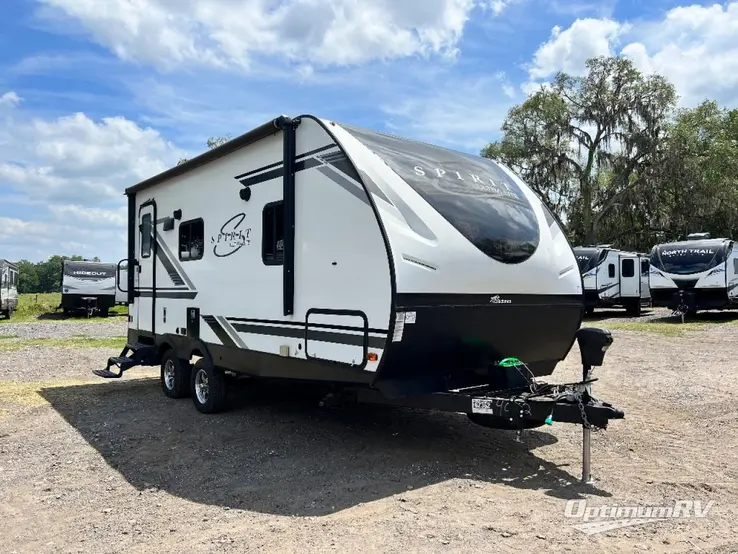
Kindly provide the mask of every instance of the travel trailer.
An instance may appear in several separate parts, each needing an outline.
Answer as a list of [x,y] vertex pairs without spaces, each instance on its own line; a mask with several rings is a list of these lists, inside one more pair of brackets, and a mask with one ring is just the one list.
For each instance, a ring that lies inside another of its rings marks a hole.
[[595,308],[608,307],[624,307],[629,315],[640,316],[642,307],[650,305],[649,270],[649,258],[645,254],[623,251],[613,248],[609,245],[585,246],[574,247],[574,251],[583,280],[586,310],[588,314],[592,314]]
[[282,116],[220,146],[127,189],[129,217],[127,258],[129,306],[128,345],[94,374],[114,379],[136,365],[159,365],[164,395],[175,398],[190,396],[197,410],[208,414],[225,408],[226,374],[328,383],[333,400],[410,406],[464,413],[481,425],[519,430],[559,421],[602,427],[623,416],[622,410],[591,398],[589,379],[557,388],[541,383],[579,340],[587,377],[613,339],[606,330],[580,328],[583,315],[582,282],[570,243],[542,202],[509,168],[494,161],[307,115],[294,119]]
[[64,260],[62,266],[61,292],[62,292],[60,307],[67,316],[77,312],[82,312],[89,316],[96,314],[107,316],[109,311],[116,303],[116,264],[90,261],[80,261]]
[[694,233],[687,236],[687,240],[654,245],[651,254],[651,267],[649,276],[654,306],[666,307],[676,312],[684,314],[693,314],[700,310],[718,310],[738,308],[738,251],[734,246],[734,241],[726,238],[711,238],[710,233]]
[[0,314],[7,319],[11,317],[13,312],[17,309],[18,303],[18,295],[19,273],[18,266],[4,259],[0,259]]

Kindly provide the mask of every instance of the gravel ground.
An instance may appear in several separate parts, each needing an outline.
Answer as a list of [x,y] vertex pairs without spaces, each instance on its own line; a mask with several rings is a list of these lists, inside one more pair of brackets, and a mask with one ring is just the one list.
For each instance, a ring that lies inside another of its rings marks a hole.
[[[679,336],[614,330],[615,341],[593,387],[595,395],[625,409],[626,418],[593,435],[594,487],[577,483],[581,465],[581,429],[561,423],[524,433],[519,443],[514,433],[477,427],[461,415],[374,407],[321,409],[308,389],[243,382],[233,387],[230,412],[211,416],[200,415],[188,400],[166,400],[159,388],[156,368],[135,370],[113,383],[89,376],[113,352],[103,349],[33,348],[0,356],[0,552],[76,552],[97,554],[119,552],[319,552],[444,553],[545,551],[550,552],[738,552],[735,521],[738,514],[738,414],[735,405],[738,377],[735,368],[736,326],[720,322]],[[580,520],[564,517],[566,499],[586,499],[589,506],[665,506],[680,500],[714,501],[708,517],[655,521],[587,536],[572,526]],[[576,379],[580,371],[577,346],[552,376],[557,381]],[[629,320],[616,311],[597,315],[586,324],[600,326]],[[64,323],[65,332],[91,335],[76,324]]]
[[112,316],[102,321],[88,322],[84,320],[79,321],[47,322],[25,322],[19,323],[9,322],[0,324],[0,336],[12,336],[22,339],[67,338],[83,335],[94,337],[117,337],[126,335],[128,322],[125,316]]

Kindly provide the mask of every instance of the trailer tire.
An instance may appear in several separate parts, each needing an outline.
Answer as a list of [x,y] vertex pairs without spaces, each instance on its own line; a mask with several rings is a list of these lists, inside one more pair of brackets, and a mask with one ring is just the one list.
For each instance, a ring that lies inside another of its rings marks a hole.
[[164,355],[161,360],[160,379],[163,392],[168,398],[178,399],[187,397],[190,392],[190,376],[191,368],[188,362],[177,357],[174,351],[170,349]]
[[195,363],[192,369],[190,384],[191,384],[191,396],[197,410],[202,413],[209,414],[220,412],[225,408],[226,400],[226,377],[224,373],[215,367],[204,358],[202,358]]

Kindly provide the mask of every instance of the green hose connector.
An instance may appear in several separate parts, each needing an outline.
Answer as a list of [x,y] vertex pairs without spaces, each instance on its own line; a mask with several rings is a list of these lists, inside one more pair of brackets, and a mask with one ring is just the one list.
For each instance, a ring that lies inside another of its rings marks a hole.
[[552,417],[550,414],[545,420],[545,424],[550,425],[554,424],[553,423]]
[[502,367],[516,367],[524,364],[517,358],[513,357],[509,357],[499,361],[497,365],[501,366]]

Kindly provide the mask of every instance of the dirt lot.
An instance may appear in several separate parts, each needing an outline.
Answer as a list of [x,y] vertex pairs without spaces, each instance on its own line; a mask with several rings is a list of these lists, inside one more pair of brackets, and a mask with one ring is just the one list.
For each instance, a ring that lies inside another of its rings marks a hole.
[[[122,380],[108,383],[89,374],[116,349],[33,345],[0,352],[0,552],[81,552],[301,552],[525,552],[738,552],[738,536],[734,524],[738,511],[738,374],[733,353],[738,345],[738,324],[717,315],[680,334],[662,323],[663,330],[634,331],[618,317],[588,324],[614,328],[615,342],[593,388],[597,396],[624,408],[627,417],[593,436],[594,486],[580,485],[581,427],[559,424],[525,432],[519,444],[512,432],[490,430],[474,425],[461,415],[383,408],[321,409],[313,398],[294,389],[262,385],[239,385],[231,411],[215,416],[201,416],[188,400],[167,400],[160,391],[156,371],[134,370]],[[572,527],[583,520],[565,517],[566,499],[586,499],[589,506],[666,506],[680,500],[714,501],[707,517],[656,521],[590,535]],[[47,323],[0,325],[0,334],[38,338],[60,332]],[[553,375],[558,382],[579,378],[577,347]],[[122,336],[125,324],[121,319],[97,328],[96,336]],[[76,334],[92,335],[88,324]]]

